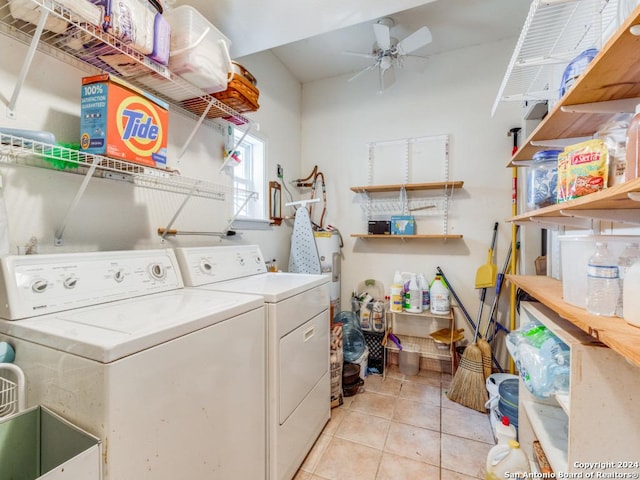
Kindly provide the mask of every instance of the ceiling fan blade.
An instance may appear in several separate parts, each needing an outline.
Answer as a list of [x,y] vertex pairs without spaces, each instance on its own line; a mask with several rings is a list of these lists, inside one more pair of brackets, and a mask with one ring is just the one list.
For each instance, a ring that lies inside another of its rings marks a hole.
[[380,67],[379,70],[379,86],[378,93],[381,94],[387,88],[392,85],[395,81],[395,73],[393,68],[384,68]]
[[427,58],[419,56],[411,55],[404,55],[406,56],[399,57],[398,61],[401,67],[404,68],[421,73],[425,71],[427,64]]
[[423,26],[398,43],[397,47],[399,55],[406,55],[426,45],[432,41],[432,35],[428,27]]
[[366,53],[347,51],[343,51],[342,53],[346,55],[356,56],[366,58],[373,59],[377,58],[376,56],[370,53]]
[[371,70],[377,66],[377,64],[373,64],[363,69],[348,79],[348,82],[350,82],[357,78],[366,72],[370,70]]
[[373,26],[375,36],[378,47],[382,50],[388,50],[391,45],[391,41],[390,30],[389,26],[379,23],[375,23]]

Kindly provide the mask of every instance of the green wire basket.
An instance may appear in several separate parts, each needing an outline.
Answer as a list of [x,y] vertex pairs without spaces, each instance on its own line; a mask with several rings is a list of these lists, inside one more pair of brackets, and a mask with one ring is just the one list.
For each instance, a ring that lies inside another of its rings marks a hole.
[[80,144],[74,143],[56,143],[56,146],[45,151],[44,159],[51,164],[54,168],[62,170],[69,169],[77,169],[81,160],[79,153],[80,148]]

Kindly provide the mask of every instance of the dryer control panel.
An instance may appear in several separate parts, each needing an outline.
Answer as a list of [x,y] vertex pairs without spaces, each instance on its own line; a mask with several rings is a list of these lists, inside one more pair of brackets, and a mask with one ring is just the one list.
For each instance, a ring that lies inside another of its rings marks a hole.
[[148,250],[17,256],[8,256],[2,259],[0,317],[13,320],[135,297],[148,294],[172,290],[183,287],[175,255],[168,249]]
[[257,245],[239,245],[237,246],[199,247],[185,248],[176,248],[175,252],[178,260],[184,281],[186,286],[200,286],[212,283],[246,277],[267,272],[267,268],[260,249]]

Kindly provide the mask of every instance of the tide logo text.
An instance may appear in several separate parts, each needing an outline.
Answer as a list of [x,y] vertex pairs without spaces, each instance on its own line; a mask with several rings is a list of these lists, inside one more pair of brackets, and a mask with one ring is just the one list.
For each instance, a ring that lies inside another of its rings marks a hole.
[[159,126],[153,123],[152,118],[141,112],[127,109],[123,109],[122,114],[126,125],[121,138],[125,141],[135,138],[150,140],[157,140],[160,132]]

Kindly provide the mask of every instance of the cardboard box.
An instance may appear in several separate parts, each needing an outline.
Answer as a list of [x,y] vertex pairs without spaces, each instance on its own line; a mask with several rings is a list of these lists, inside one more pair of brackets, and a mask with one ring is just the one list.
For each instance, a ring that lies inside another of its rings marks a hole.
[[108,74],[82,78],[81,110],[81,148],[84,152],[101,155],[153,167],[165,167],[167,158],[168,116],[168,104],[159,99]]
[[415,220],[413,216],[391,216],[391,235],[415,235]]

